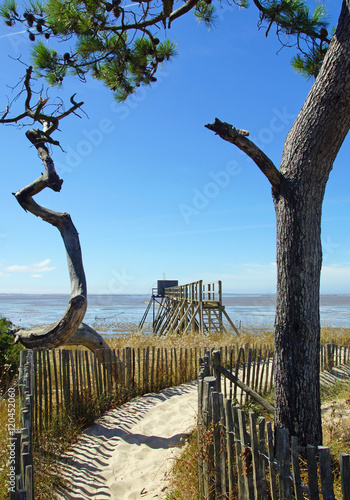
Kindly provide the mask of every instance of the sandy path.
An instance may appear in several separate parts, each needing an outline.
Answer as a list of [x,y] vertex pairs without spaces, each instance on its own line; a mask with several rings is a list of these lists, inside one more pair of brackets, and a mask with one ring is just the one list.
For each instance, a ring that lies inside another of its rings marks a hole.
[[166,498],[167,481],[166,477],[173,463],[173,459],[181,454],[187,435],[196,426],[197,402],[197,386],[195,382],[164,390],[156,394],[149,394],[136,398],[119,408],[108,412],[82,434],[70,452],[62,460],[62,472],[68,483],[68,488],[57,494],[56,499],[89,499],[104,500],[108,499],[123,500],[146,499],[156,498],[160,500]]

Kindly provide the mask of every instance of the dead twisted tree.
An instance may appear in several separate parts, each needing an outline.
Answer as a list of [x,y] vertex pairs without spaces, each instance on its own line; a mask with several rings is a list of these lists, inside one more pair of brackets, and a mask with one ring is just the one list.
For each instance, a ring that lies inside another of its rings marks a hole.
[[24,107],[24,112],[12,118],[8,117],[10,109],[9,105],[0,120],[1,124],[17,124],[28,118],[34,123],[40,123],[42,128],[36,129],[32,128],[26,131],[26,136],[36,149],[39,157],[45,169],[44,173],[31,183],[13,194],[22,208],[59,229],[66,251],[71,288],[71,292],[67,309],[61,319],[52,324],[28,329],[24,329],[17,326],[10,331],[15,337],[15,342],[20,341],[26,348],[52,348],[67,344],[76,344],[83,345],[92,350],[103,348],[109,348],[103,338],[93,329],[82,322],[87,308],[87,287],[78,232],[75,227],[69,214],[55,212],[36,203],[32,198],[47,187],[56,192],[60,192],[63,182],[57,173],[48,149],[47,144],[59,146],[59,142],[53,139],[51,135],[58,127],[60,120],[76,112],[84,103],[74,101],[74,94],[70,99],[72,107],[61,113],[55,112],[51,114],[45,114],[45,108],[49,99],[42,99],[40,95],[36,104],[32,105],[33,92],[31,87],[32,67],[29,67],[26,72],[23,89],[26,95]]

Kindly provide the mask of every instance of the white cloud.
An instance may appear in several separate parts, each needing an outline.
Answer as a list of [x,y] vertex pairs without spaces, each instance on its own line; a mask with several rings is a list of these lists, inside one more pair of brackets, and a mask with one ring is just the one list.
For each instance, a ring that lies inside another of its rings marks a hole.
[[203,273],[201,276],[204,282],[215,281],[219,279],[223,282],[224,292],[243,293],[274,293],[276,289],[276,264],[275,262],[264,264],[256,263],[250,262],[252,263],[244,263],[233,265],[226,263],[222,267],[216,274],[210,273]]
[[342,264],[330,265],[323,265],[321,273],[321,291],[324,293],[350,293],[350,263],[340,263]]
[[52,271],[56,269],[54,266],[49,267],[50,261],[51,263],[50,259],[46,259],[42,261],[37,263],[33,263],[28,265],[19,265],[17,264],[6,267],[5,270],[9,273],[35,273],[33,274],[48,272]]
[[34,278],[41,278],[42,276],[42,274],[32,274],[31,277]]
[[11,265],[13,266],[9,266],[5,269],[9,272],[16,273],[23,273],[28,272],[30,271],[30,267],[26,265]]

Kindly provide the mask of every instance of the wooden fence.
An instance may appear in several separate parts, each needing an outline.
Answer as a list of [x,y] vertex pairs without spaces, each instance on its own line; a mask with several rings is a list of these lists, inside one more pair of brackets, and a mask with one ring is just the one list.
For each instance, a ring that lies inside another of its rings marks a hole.
[[[308,446],[306,450],[306,458],[302,459],[299,453],[297,437],[290,437],[287,429],[273,428],[271,423],[251,412],[249,416],[249,422],[247,426],[245,413],[222,394],[218,377],[208,376],[208,364],[205,359],[200,370],[198,389],[198,475],[200,498],[207,500],[237,499],[242,500],[290,500],[314,499],[335,500],[330,452],[328,448]],[[341,485],[343,500],[350,500],[350,455],[340,454]],[[214,357],[215,365],[219,358],[219,352]]]
[[19,372],[19,396],[20,406],[19,423],[20,429],[11,433],[10,442],[14,449],[10,448],[10,483],[9,496],[10,500],[34,500],[33,485],[33,457],[32,452],[33,430],[32,424],[33,406],[33,368],[32,359],[33,353],[30,351],[21,351],[21,360]]
[[320,346],[320,367],[321,371],[331,371],[335,367],[344,364],[349,363],[350,359],[350,346],[344,345],[329,344],[325,344]]
[[[19,376],[20,402],[20,430],[15,432],[13,440],[16,444],[16,494],[10,493],[10,500],[33,499],[32,437],[40,434],[57,420],[82,418],[88,405],[96,405],[103,409],[107,409],[112,405],[120,404],[134,396],[158,391],[166,387],[179,385],[196,379],[199,369],[199,358],[206,357],[209,365],[213,354],[205,348],[158,348],[153,346],[142,348],[131,348],[117,349],[112,352],[102,350],[93,352],[85,350],[35,350],[22,351]],[[236,344],[220,347],[222,365],[231,375],[231,379],[224,378],[221,384],[224,397],[242,405],[250,398],[261,396],[270,391],[273,385],[273,349],[270,345]],[[321,367],[330,369],[335,366],[349,361],[349,347],[329,345],[321,347]],[[246,389],[238,391],[237,377]]]
[[[84,406],[82,402],[105,401],[107,407],[110,400],[121,402],[134,396],[158,391],[166,387],[179,385],[196,379],[199,369],[199,359],[207,352],[207,348],[159,348],[153,346],[142,348],[133,348],[129,347],[108,351],[67,350],[63,349],[43,350],[34,349],[31,354],[33,378],[32,388],[33,396],[33,429],[40,433],[51,424],[54,418],[66,415],[81,417],[79,413]],[[270,345],[232,344],[220,348],[222,364],[228,371],[261,396],[273,389],[273,349]],[[343,346],[328,345],[321,348],[321,367],[331,368],[349,360],[349,347]],[[237,392],[237,384],[224,378],[223,395],[240,404],[245,404],[251,396],[245,391]]]
[[85,350],[33,350],[34,392],[34,401],[33,424],[35,431],[40,433],[56,419],[68,415],[72,418],[79,418],[87,403],[91,405],[96,403],[107,409],[110,404],[121,404],[132,397],[150,392],[156,392],[166,387],[179,385],[197,378],[199,366],[199,358],[204,350],[197,348],[188,349],[184,348],[163,348],[147,347],[142,349],[128,347],[112,351],[103,350],[92,352]]

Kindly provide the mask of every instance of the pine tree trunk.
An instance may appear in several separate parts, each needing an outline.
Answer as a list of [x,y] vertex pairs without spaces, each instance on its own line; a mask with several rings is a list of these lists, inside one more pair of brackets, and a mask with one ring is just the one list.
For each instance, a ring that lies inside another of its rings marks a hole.
[[320,234],[323,191],[311,186],[306,182],[302,189],[299,182],[298,190],[294,190],[290,197],[275,197],[275,205],[277,224],[277,296],[275,330],[275,375],[276,423],[289,429],[291,435],[298,436],[300,444],[320,444],[322,440],[320,405],[319,372],[320,329],[319,306],[320,275],[322,260],[322,255]]

